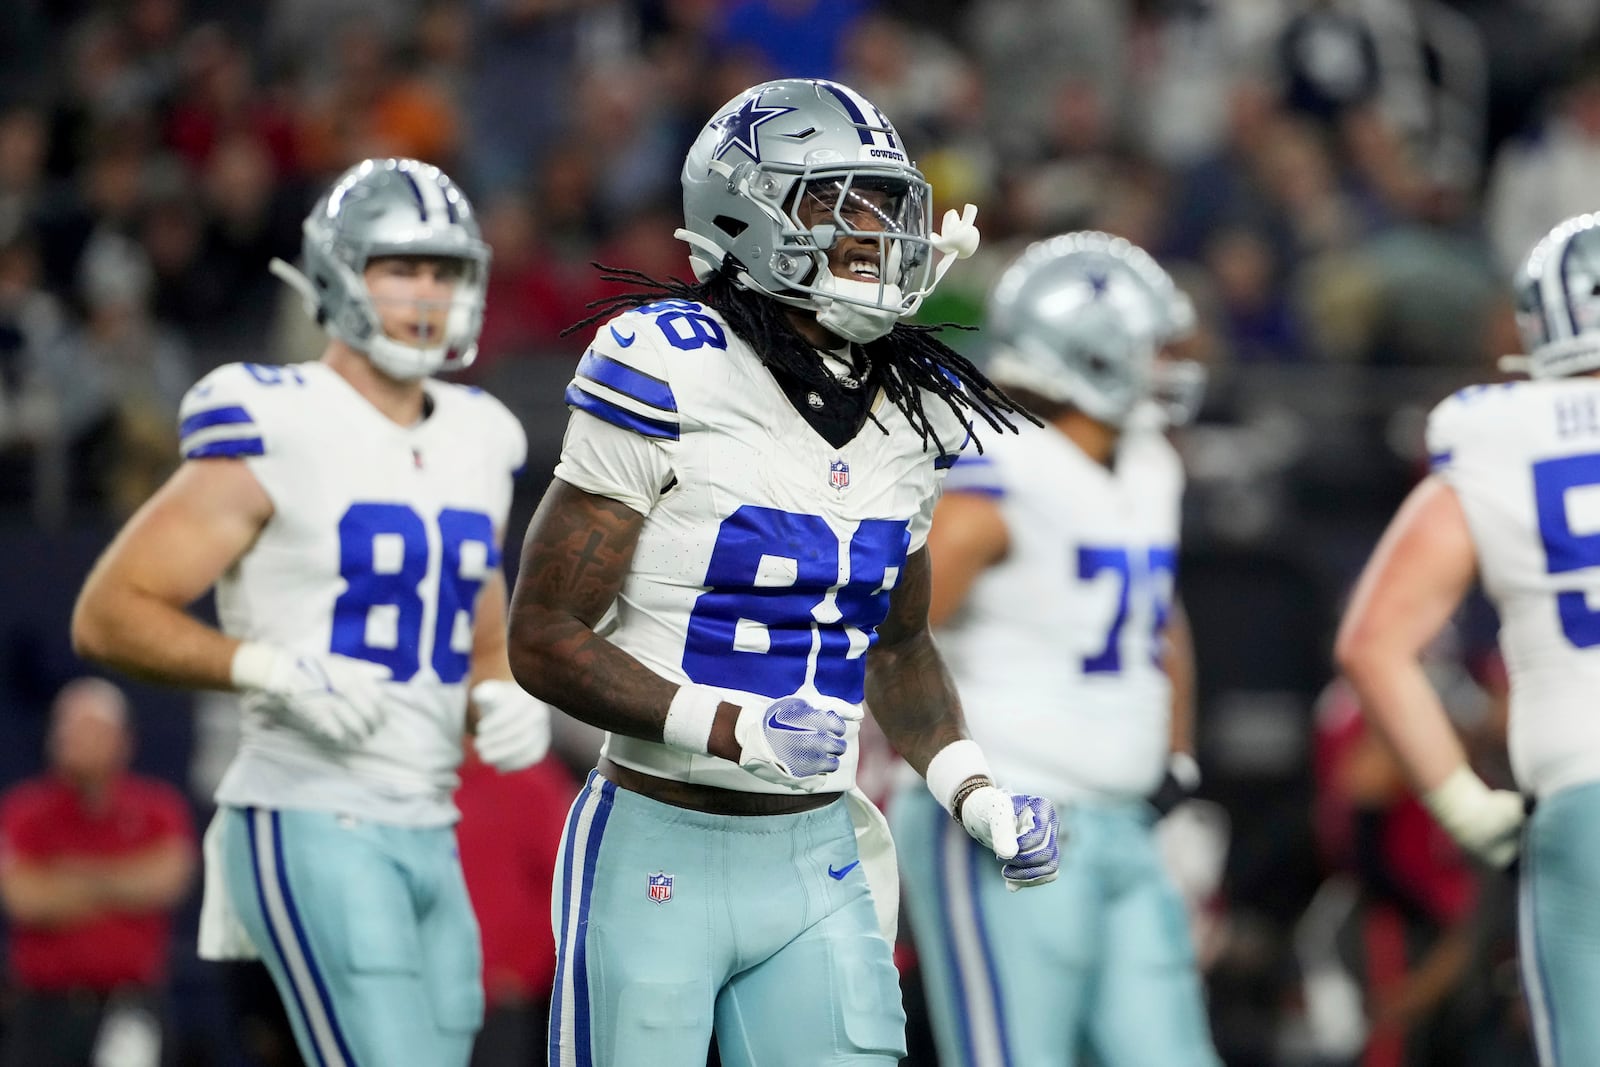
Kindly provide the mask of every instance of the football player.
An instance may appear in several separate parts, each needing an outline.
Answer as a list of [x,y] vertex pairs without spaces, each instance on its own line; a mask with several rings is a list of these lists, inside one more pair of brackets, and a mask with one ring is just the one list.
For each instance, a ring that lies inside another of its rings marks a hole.
[[[304,274],[280,262],[273,269],[300,290],[330,338],[320,360],[281,366],[225,364],[191,388],[181,409],[182,466],[117,536],[85,581],[72,623],[79,652],[130,674],[162,683],[237,690],[243,694],[242,746],[217,789],[218,812],[206,836],[206,883],[201,929],[201,956],[223,958],[260,954],[272,973],[308,1064],[465,1065],[482,1012],[478,934],[455,852],[453,794],[470,694],[480,755],[505,770],[541,759],[548,743],[548,710],[511,682],[504,641],[505,584],[500,567],[502,531],[526,445],[521,425],[500,403],[480,391],[433,381],[430,374],[468,364],[475,353],[490,255],[467,197],[436,167],[405,159],[372,159],[343,173],[303,224]],[[220,630],[184,610],[214,585]]]
[[720,108],[692,145],[682,171],[686,241],[697,283],[664,283],[614,301],[566,392],[572,413],[556,478],[530,524],[511,607],[510,658],[518,679],[552,704],[610,732],[599,764],[570,814],[553,907],[559,960],[550,1031],[551,1063],[700,1065],[714,1029],[723,1064],[895,1064],[904,1053],[904,1019],[890,946],[897,895],[886,825],[853,784],[864,701],[950,817],[1000,859],[1009,885],[1044,883],[1056,872],[1056,816],[1046,800],[1003,792],[963,728],[959,705],[926,627],[929,574],[924,542],[940,480],[979,420],[984,439],[1009,426],[1010,402],[929,330],[904,323],[952,261],[977,247],[974,209],[946,214],[942,233],[931,233],[930,190],[888,119],[854,90],[824,80],[781,80],[754,86]]
[[[1541,1064],[1570,1066],[1600,1063],[1600,1018],[1591,1008],[1600,985],[1600,853],[1593,840],[1600,823],[1600,719],[1593,708],[1600,683],[1600,389],[1600,215],[1583,215],[1559,224],[1530,251],[1515,281],[1516,312],[1526,354],[1502,362],[1532,379],[1468,387],[1437,405],[1426,427],[1432,469],[1400,508],[1364,568],[1339,631],[1336,654],[1372,723],[1389,740],[1434,818],[1467,850],[1492,866],[1506,867],[1521,853],[1520,946],[1523,981]],[[1509,750],[1517,787],[1538,805],[1524,827],[1524,797],[1514,790],[1490,788],[1472,769],[1419,657],[1456,610],[1477,579],[1501,617],[1500,644],[1510,675]]]
[[1181,466],[1152,411],[1157,345],[1170,333],[1168,297],[1143,274],[1155,263],[1125,239],[1079,231],[1031,244],[1001,275],[989,298],[985,324],[989,377],[1045,421],[957,461],[935,512],[928,547],[933,576],[931,618],[965,704],[970,729],[1004,782],[1055,801],[1072,844],[1055,883],[1017,898],[920,790],[899,791],[890,809],[940,1060],[947,1065],[1069,1067],[1087,1050],[1105,1067],[1216,1065],[1182,899],[1163,868],[1153,833],[1159,810],[1199,783],[1185,721],[1173,729],[1174,706],[1187,710],[1188,644],[1169,635],[1180,525]]

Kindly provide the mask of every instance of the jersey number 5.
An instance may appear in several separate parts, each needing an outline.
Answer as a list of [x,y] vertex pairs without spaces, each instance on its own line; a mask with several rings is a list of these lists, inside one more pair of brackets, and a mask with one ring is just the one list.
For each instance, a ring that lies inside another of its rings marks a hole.
[[430,569],[432,550],[424,518],[407,505],[392,503],[354,503],[339,523],[340,571],[348,586],[334,604],[330,652],[385,665],[396,682],[408,681],[418,672],[423,658],[422,641],[429,599],[434,603],[429,660],[438,680],[449,685],[462,681],[470,668],[470,652],[457,652],[453,638],[461,627],[470,636],[478,592],[489,569],[499,563],[492,521],[485,513],[443,508],[438,515],[439,578],[431,597],[424,596],[423,584]]
[[814,642],[816,646],[814,686],[820,694],[854,704],[864,699],[865,653],[888,610],[890,592],[910,545],[906,521],[863,520],[848,543],[848,580],[841,585],[841,541],[822,516],[744,505],[722,522],[708,566],[705,591],[696,600],[687,628],[682,668],[692,681],[777,698],[797,693],[805,684]]
[[[1551,574],[1561,574],[1600,566],[1600,532],[1580,532],[1573,529],[1567,495],[1570,490],[1600,485],[1600,454],[1583,454],[1535,462],[1532,471],[1539,531],[1546,553],[1546,571]],[[1557,592],[1556,601],[1562,631],[1573,647],[1586,648],[1600,644],[1600,611],[1591,608],[1585,590]]]

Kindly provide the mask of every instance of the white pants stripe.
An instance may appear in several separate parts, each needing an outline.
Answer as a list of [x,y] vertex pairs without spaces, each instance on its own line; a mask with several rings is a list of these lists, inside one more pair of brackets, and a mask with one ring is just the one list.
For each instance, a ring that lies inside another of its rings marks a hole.
[[318,971],[281,863],[281,832],[276,812],[247,808],[253,872],[259,901],[275,950],[287,974],[294,994],[291,1009],[299,1010],[321,1067],[354,1067],[354,1060],[335,1019],[326,985]]

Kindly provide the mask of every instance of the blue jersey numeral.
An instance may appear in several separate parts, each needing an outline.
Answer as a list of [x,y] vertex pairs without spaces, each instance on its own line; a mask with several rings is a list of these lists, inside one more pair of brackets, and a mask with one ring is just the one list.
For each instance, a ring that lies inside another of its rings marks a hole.
[[640,313],[652,315],[654,322],[671,346],[683,350],[690,351],[709,346],[718,349],[727,349],[726,334],[722,326],[699,305],[691,301],[668,299],[643,305],[636,309]]
[[[1562,574],[1600,566],[1600,533],[1577,533],[1572,528],[1565,495],[1571,489],[1600,484],[1600,454],[1583,454],[1535,462],[1532,470],[1538,526],[1545,550],[1547,574]],[[1586,592],[1580,590],[1557,592],[1556,603],[1563,633],[1574,647],[1587,648],[1600,644],[1600,611],[1590,608]]]
[[[819,693],[854,704],[864,699],[865,651],[886,614],[896,571],[903,567],[909,543],[908,525],[905,521],[871,520],[861,522],[848,544],[850,580],[840,585],[840,540],[822,517],[746,504],[723,521],[706,572],[707,591],[698,596],[688,622],[682,666],[693,682],[742,690],[774,698],[795,694],[805,684],[814,641],[817,651],[813,683]],[[862,654],[849,656],[853,641]]]
[[[407,505],[391,503],[355,503],[350,506],[339,523],[340,571],[347,587],[334,604],[330,652],[388,666],[395,681],[409,681],[421,668],[425,604],[422,586],[430,565],[430,548],[425,520]],[[441,556],[438,587],[432,592],[436,608],[429,661],[440,681],[452,685],[468,675],[471,654],[455,650],[451,639],[460,624],[470,633],[482,577],[478,567],[470,574],[463,571],[464,546],[480,545],[485,568],[499,564],[492,522],[485,513],[443,508],[438,519]],[[368,626],[375,609],[387,609],[393,620],[394,641],[374,644],[368,640]],[[380,544],[394,546],[380,561]]]
[[1151,657],[1159,666],[1160,660],[1160,638],[1170,614],[1177,566],[1177,549],[1172,546],[1152,546],[1146,555],[1142,572],[1136,576],[1133,555],[1124,547],[1079,546],[1077,558],[1077,571],[1080,581],[1091,581],[1104,571],[1111,571],[1117,582],[1117,603],[1103,647],[1095,654],[1082,658],[1081,669],[1084,674],[1114,674],[1122,671],[1121,638],[1133,598],[1137,597],[1151,604],[1152,628]]
[[291,382],[296,385],[305,385],[306,381],[300,369],[292,365],[276,365],[252,363],[244,363],[244,368],[249,375],[261,385],[278,385]]

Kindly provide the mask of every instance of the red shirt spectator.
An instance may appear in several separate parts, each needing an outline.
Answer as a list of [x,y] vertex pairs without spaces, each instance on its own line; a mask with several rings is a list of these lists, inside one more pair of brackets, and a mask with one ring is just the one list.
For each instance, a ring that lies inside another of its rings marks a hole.
[[[87,873],[102,865],[144,862],[148,852],[178,842],[192,849],[195,835],[184,796],[167,783],[126,775],[110,785],[97,804],[90,802],[69,783],[52,774],[18,784],[0,804],[1,863],[75,868]],[[164,983],[173,921],[168,909],[126,910],[106,907],[69,924],[33,924],[15,921],[10,936],[10,966],[16,980],[28,989],[58,991],[85,989],[108,992],[122,985],[155,986]]]
[[461,862],[480,927],[484,953],[484,983],[489,1006],[511,1001],[540,1002],[548,999],[555,975],[555,947],[550,924],[550,906],[556,859],[565,817],[579,786],[561,763],[553,757],[523,771],[502,774],[472,756],[460,768],[461,784],[455,800],[462,814],[457,830]]
[[12,987],[0,1050],[0,1063],[47,1067],[74,1067],[100,1061],[109,1044],[131,1041],[157,1062],[168,1026],[163,1005],[173,911],[188,892],[197,860],[194,829],[183,795],[167,784],[127,773],[133,747],[125,697],[116,686],[99,678],[81,678],[65,686],[54,701],[48,745],[49,771],[13,787],[0,800],[0,902],[10,923],[9,958]]

